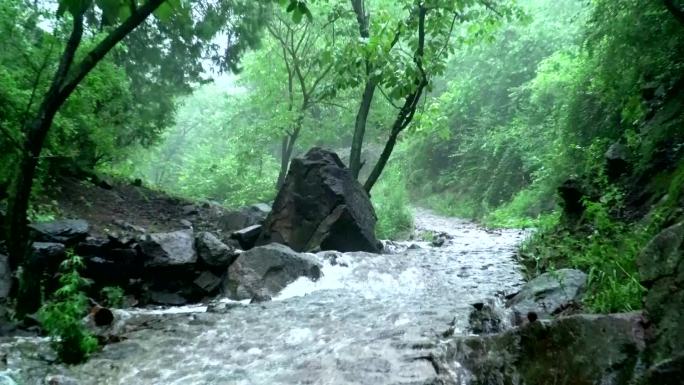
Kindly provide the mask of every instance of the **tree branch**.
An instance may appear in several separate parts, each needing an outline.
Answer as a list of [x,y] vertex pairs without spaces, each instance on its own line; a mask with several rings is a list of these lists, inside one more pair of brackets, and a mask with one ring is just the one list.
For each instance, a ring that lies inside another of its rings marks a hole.
[[121,24],[113,30],[91,51],[82,59],[74,69],[71,74],[63,84],[59,91],[60,97],[65,98],[69,96],[83,79],[105,56],[118,43],[139,25],[144,22],[146,18],[162,4],[166,0],[147,0],[144,4],[137,8],[133,14]]

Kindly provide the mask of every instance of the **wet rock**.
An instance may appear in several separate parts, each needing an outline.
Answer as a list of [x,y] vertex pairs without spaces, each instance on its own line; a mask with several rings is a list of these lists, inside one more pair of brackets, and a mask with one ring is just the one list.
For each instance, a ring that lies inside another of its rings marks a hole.
[[539,276],[525,284],[520,292],[509,300],[506,305],[514,311],[515,316],[514,323],[519,324],[523,322],[523,318],[529,313],[535,313],[538,317],[543,319],[559,312],[573,303],[580,301],[586,285],[587,275],[579,270],[569,269],[561,269],[556,271],[545,273]]
[[234,232],[231,234],[231,238],[236,240],[240,246],[244,250],[248,250],[254,247],[262,231],[262,225],[253,225]]
[[669,358],[684,351],[684,289],[684,231],[684,221],[662,231],[651,240],[638,257],[637,262],[642,283],[647,289],[644,301],[644,308],[649,319],[654,325],[654,335],[649,347],[649,361],[655,363]]
[[184,216],[191,216],[199,214],[199,210],[197,207],[197,206],[190,204],[192,205],[186,205],[182,207],[182,211]]
[[208,294],[214,293],[219,287],[221,283],[221,279],[215,275],[210,272],[206,271],[199,275],[199,277],[192,282],[203,291]]
[[139,234],[143,234],[147,232],[144,228],[119,219],[117,219],[113,221],[114,224],[123,230]]
[[681,385],[684,380],[684,351],[674,357],[663,360],[654,365],[647,370],[642,380],[641,384],[664,385]]
[[207,313],[212,313],[223,314],[227,313],[236,308],[240,308],[245,306],[247,306],[240,302],[238,302],[211,301],[207,307]]
[[32,257],[36,259],[37,263],[46,267],[55,267],[66,257],[66,248],[62,243],[48,242],[34,242],[32,245]]
[[315,280],[319,278],[321,274],[319,263],[310,255],[296,253],[288,247],[280,244],[273,244],[265,246],[257,247],[241,254],[233,264],[228,268],[228,272],[222,283],[222,293],[232,299],[239,300],[250,299],[257,294],[275,296],[286,286],[301,276],[305,276]]
[[562,185],[558,187],[558,193],[561,199],[561,204],[563,208],[564,214],[570,221],[577,221],[582,215],[585,209],[583,199],[586,194],[580,182],[574,179],[565,180]]
[[85,267],[83,274],[92,279],[100,286],[114,285],[123,287],[127,285],[130,280],[140,278],[144,270],[144,261],[138,254],[136,250],[124,248],[120,249],[110,249],[104,248],[99,251],[91,252],[83,254]]
[[179,222],[179,223],[183,228],[188,229],[193,229],[193,225],[189,220],[185,219],[181,219]]
[[208,232],[200,232],[197,236],[195,242],[196,247],[199,258],[209,266],[224,267],[228,266],[237,258],[237,254],[235,250],[222,242],[214,235]]
[[606,166],[606,174],[610,180],[615,180],[626,173],[630,170],[629,153],[627,147],[620,143],[614,143],[609,148],[604,155]]
[[284,184],[280,190],[257,243],[261,245],[274,242],[285,244],[297,251],[325,250],[381,252],[382,246],[375,237],[374,232],[377,219],[368,195],[335,153],[317,148],[313,148],[302,158],[293,159]]
[[255,294],[250,301],[250,304],[268,302],[272,300],[272,297],[268,294],[264,292],[260,292],[256,294]]
[[473,304],[473,309],[469,315],[468,322],[470,331],[475,334],[488,334],[497,333],[502,330],[502,320],[501,315],[497,312],[494,304],[490,300],[487,303],[483,302]]
[[12,272],[9,265],[9,259],[7,256],[0,254],[0,301],[4,300],[9,296],[12,285]]
[[112,311],[108,308],[99,306],[95,306],[91,311],[93,318],[94,324],[99,327],[103,327],[111,325],[114,320],[114,316]]
[[45,379],[44,384],[47,385],[80,385],[80,383],[76,380],[70,377],[63,375],[48,375]]
[[2,373],[0,373],[0,385],[17,385],[17,384],[9,375]]
[[97,316],[97,312],[92,312],[86,317],[85,324],[89,331],[98,338],[101,342],[117,342],[122,340],[126,331],[128,323],[132,317],[130,313],[121,309],[108,309],[111,317],[107,317],[110,322],[106,323],[101,320],[98,323]]
[[74,244],[86,238],[89,231],[89,224],[85,220],[77,219],[69,219],[65,220],[58,220],[49,222],[35,223],[29,225],[33,232],[35,240],[41,242],[57,242],[67,244]]
[[556,319],[550,322],[535,322],[494,335],[467,337],[455,337],[450,341],[445,358],[447,362],[458,361],[475,377],[468,383],[474,385],[542,385],[551,383],[564,384],[596,384],[629,385],[640,368],[637,357],[644,347],[643,319],[640,313],[626,313],[605,315],[578,315]]
[[148,267],[163,267],[185,265],[193,264],[197,262],[197,255],[194,246],[194,239],[192,231],[188,230],[181,230],[168,233],[157,233],[144,236],[140,243],[140,248],[146,259],[145,265]]
[[184,305],[188,303],[187,299],[177,293],[166,292],[160,291],[149,291],[148,295],[150,302],[161,305],[165,305],[176,306]]
[[218,224],[223,231],[231,232],[248,227],[262,224],[267,217],[271,210],[270,206],[266,204],[260,203],[222,214],[218,221]]

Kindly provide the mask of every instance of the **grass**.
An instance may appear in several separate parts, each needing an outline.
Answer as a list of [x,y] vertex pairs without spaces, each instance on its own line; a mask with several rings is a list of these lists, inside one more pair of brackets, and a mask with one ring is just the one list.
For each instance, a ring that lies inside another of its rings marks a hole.
[[372,191],[371,200],[377,215],[378,219],[376,226],[376,236],[381,239],[403,239],[408,237],[413,230],[413,216],[411,208],[409,195],[403,175],[398,167],[388,167]]
[[637,256],[652,234],[650,229],[634,224],[630,225],[610,218],[604,205],[599,203],[588,204],[586,216],[587,223],[581,228],[570,228],[563,224],[542,228],[523,244],[519,254],[521,261],[526,268],[527,275],[531,277],[545,272],[567,267],[581,270],[588,273],[588,289],[584,299],[584,305],[588,310],[599,313],[629,311],[640,308],[644,290],[639,281],[639,275],[635,261]]

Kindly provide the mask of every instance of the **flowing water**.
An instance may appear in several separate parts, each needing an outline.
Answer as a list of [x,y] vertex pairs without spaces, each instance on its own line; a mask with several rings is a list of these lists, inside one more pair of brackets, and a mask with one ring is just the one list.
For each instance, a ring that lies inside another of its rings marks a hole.
[[289,286],[272,302],[251,305],[236,303],[218,305],[220,312],[206,312],[206,306],[153,312],[141,311],[131,313],[131,319],[137,319],[137,326],[127,333],[124,341],[110,344],[85,364],[70,368],[45,363],[54,359],[45,340],[27,339],[0,340],[0,358],[4,357],[0,367],[25,384],[42,384],[48,374],[65,374],[83,385],[146,385],[150,384],[179,385],[229,384],[244,385],[311,384],[416,384],[461,383],[458,364],[437,365],[434,358],[440,354],[444,331],[450,329],[456,333],[465,333],[471,303],[513,292],[522,284],[522,277],[513,257],[514,249],[524,235],[520,230],[487,231],[469,222],[439,216],[419,209],[415,214],[418,230],[448,233],[453,238],[440,247],[432,247],[426,242],[398,244],[395,254],[372,255],[363,253],[323,253],[317,256],[324,262],[323,277],[317,283],[302,278]]

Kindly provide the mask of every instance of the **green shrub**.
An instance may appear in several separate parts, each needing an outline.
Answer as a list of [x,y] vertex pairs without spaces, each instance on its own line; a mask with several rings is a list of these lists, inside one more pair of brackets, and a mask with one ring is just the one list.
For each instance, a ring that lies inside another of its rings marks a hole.
[[70,364],[75,364],[85,361],[98,347],[98,340],[87,331],[81,319],[87,314],[88,299],[82,290],[90,284],[78,271],[84,267],[82,258],[70,252],[68,256],[60,266],[60,288],[53,294],[51,299],[43,305],[39,311],[38,316],[43,328],[51,338],[54,347],[61,361]]
[[583,230],[569,229],[561,224],[542,228],[529,239],[521,248],[520,255],[530,277],[560,268],[569,267],[588,272],[588,289],[584,299],[584,304],[589,310],[600,313],[628,311],[640,308],[644,290],[640,283],[635,261],[637,255],[649,238],[651,230],[642,226],[628,225],[612,218],[609,214],[606,204],[601,202],[586,202],[585,225]]
[[100,292],[100,296],[104,305],[108,307],[118,308],[122,307],[124,303],[125,295],[124,291],[120,287],[108,286],[103,288]]
[[376,227],[376,234],[379,238],[386,239],[397,239],[407,237],[413,229],[413,215],[411,210],[408,192],[403,174],[398,166],[390,166],[384,172],[380,180],[373,189],[372,196],[372,202],[375,209],[378,220]]

